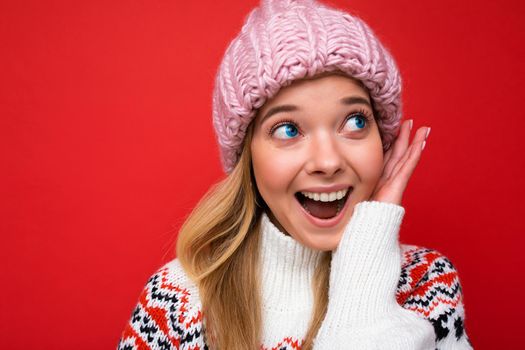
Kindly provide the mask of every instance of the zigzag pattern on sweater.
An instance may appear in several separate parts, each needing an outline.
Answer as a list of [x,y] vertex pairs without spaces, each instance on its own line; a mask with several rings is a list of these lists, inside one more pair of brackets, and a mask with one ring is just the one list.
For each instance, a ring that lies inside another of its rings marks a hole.
[[[208,350],[202,328],[202,318],[201,305],[198,301],[198,290],[189,286],[176,274],[180,274],[175,265],[167,264],[158,270],[149,280],[143,291],[128,323],[125,328],[118,345],[118,350],[167,350],[171,349]],[[417,246],[402,244],[402,268],[396,294],[397,301],[402,307],[415,313],[431,322],[435,330],[437,350],[453,348],[461,343],[473,347],[464,328],[465,317],[462,290],[457,271],[448,258],[435,250]],[[299,350],[303,340],[287,337],[269,348],[261,346],[260,350]]]
[[439,252],[435,250],[413,245],[402,245],[403,258],[401,274],[396,293],[397,302],[404,308],[414,312],[432,323],[436,337],[436,349],[446,349],[453,347],[456,342],[473,347],[464,328],[464,321],[465,317],[463,295],[458,273],[451,261]]
[[190,304],[189,300],[192,295],[189,289],[184,287],[180,281],[180,276],[174,275],[180,273],[167,264],[158,270],[148,281],[143,291],[128,323],[122,335],[118,348],[120,350],[150,349],[155,350],[185,349],[192,350],[209,350],[204,341],[204,335],[202,331],[202,314],[200,308]]

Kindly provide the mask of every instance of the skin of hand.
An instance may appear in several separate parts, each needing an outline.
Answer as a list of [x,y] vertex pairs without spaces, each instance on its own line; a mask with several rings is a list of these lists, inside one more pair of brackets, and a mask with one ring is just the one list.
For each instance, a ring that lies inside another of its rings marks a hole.
[[402,197],[409,180],[419,161],[424,147],[430,131],[430,127],[420,127],[416,132],[411,144],[409,145],[410,132],[412,128],[413,120],[405,120],[402,125],[398,136],[395,143],[385,154],[383,172],[370,198],[371,201],[377,201],[391,203],[401,205]]

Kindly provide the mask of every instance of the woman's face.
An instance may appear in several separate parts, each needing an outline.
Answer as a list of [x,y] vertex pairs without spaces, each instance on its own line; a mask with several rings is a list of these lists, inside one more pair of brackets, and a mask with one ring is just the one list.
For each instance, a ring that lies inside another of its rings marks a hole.
[[253,169],[258,190],[271,211],[268,215],[273,223],[282,231],[306,246],[318,250],[334,250],[340,241],[344,229],[351,218],[355,204],[369,199],[381,175],[383,166],[383,151],[378,127],[375,122],[368,92],[356,80],[340,75],[329,75],[312,79],[296,81],[291,85],[280,90],[276,96],[260,108],[254,122],[254,130],[251,146]]

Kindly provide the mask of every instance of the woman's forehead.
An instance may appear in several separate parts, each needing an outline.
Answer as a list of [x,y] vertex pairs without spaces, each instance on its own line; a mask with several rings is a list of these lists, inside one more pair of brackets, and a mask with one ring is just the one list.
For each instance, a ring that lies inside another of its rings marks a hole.
[[[256,119],[262,118],[262,115],[265,115],[270,108],[274,108],[277,106],[292,104],[296,104],[300,99],[308,103],[311,101],[311,97],[301,94],[306,90],[302,90],[304,86],[312,87],[311,81],[323,81],[321,85],[317,85],[317,91],[314,93],[319,93],[319,87],[327,88],[328,84],[341,83],[341,79],[335,79],[327,80],[322,78],[333,76],[340,76],[345,78],[346,83],[340,86],[345,86],[350,90],[352,90],[352,95],[364,95],[362,97],[370,102],[370,95],[363,83],[359,80],[345,74],[339,71],[333,72],[325,72],[312,77],[296,80],[289,85],[280,89],[274,96],[266,101],[257,111],[255,115]],[[344,95],[347,92],[339,92],[342,90],[336,90],[338,96],[340,94]],[[334,91],[334,89],[329,89],[329,91]],[[336,98],[340,98],[344,96],[339,96]],[[347,83],[351,80],[351,84]]]

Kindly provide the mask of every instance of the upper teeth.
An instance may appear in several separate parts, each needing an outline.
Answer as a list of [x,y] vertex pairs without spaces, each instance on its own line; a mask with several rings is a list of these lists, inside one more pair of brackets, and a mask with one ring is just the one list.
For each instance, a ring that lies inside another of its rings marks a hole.
[[333,201],[338,200],[344,197],[348,191],[348,189],[345,189],[340,191],[327,193],[318,193],[301,191],[302,194],[307,197],[316,201],[329,202]]

